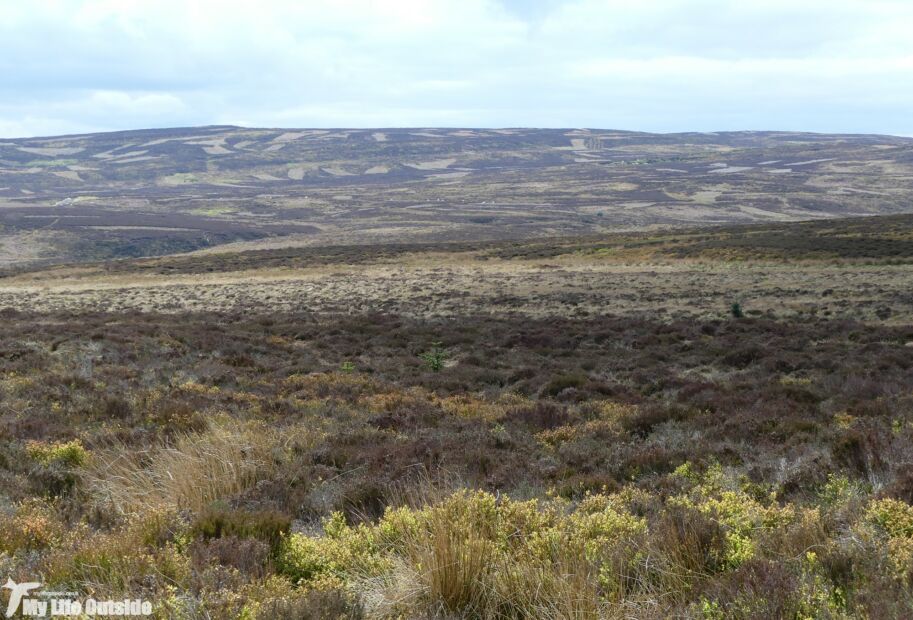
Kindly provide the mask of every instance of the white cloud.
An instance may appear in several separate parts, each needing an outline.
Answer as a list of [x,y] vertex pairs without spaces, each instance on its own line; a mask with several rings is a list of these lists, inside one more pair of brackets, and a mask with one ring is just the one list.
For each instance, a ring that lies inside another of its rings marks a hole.
[[906,31],[913,20],[913,2],[902,0],[638,0],[271,0],[35,0],[0,4],[0,136],[107,128],[201,124],[240,119],[255,125],[478,125],[597,126],[652,130],[694,130],[764,128],[911,133],[913,42]]

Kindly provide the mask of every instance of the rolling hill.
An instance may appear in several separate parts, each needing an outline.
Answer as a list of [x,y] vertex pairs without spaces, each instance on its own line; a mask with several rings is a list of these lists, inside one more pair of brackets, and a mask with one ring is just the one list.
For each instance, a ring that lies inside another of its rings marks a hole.
[[913,139],[885,136],[761,132],[661,134],[582,129],[250,129],[225,125],[8,140],[0,140],[0,265],[44,264],[160,255],[232,244],[231,249],[321,245],[519,239],[674,226],[786,221],[908,212],[913,204]]

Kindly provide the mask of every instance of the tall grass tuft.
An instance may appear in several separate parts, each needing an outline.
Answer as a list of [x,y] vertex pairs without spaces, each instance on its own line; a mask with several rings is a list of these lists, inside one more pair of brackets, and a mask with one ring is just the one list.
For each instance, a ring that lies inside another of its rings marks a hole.
[[564,544],[553,547],[550,558],[533,557],[502,559],[494,574],[495,602],[495,617],[526,618],[547,618],[557,620],[595,620],[606,617],[606,605],[601,601],[598,570],[585,556],[585,550],[579,545]]
[[273,434],[260,427],[231,428],[227,426],[214,425],[204,432],[180,435],[169,445],[160,445],[138,453],[124,447],[105,453],[99,453],[89,474],[89,485],[95,495],[123,514],[133,514],[164,508],[174,508],[200,511],[215,501],[240,493],[271,474],[277,465],[271,451],[278,442]]
[[434,605],[438,604],[448,611],[482,615],[488,606],[491,592],[486,585],[495,557],[492,541],[485,539],[472,529],[464,530],[455,527],[445,512],[436,512],[430,516],[426,529],[410,545],[409,554],[423,589]]

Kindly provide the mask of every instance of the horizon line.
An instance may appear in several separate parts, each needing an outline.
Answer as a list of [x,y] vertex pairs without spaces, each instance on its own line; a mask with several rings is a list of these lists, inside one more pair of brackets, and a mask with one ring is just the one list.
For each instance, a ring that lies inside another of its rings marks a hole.
[[798,134],[832,136],[873,136],[893,138],[913,139],[913,134],[869,132],[816,131],[789,129],[737,129],[701,131],[695,130],[673,131],[656,131],[602,127],[570,126],[479,126],[457,125],[412,125],[390,126],[265,126],[231,124],[206,124],[200,125],[154,126],[72,133],[22,136],[1,136],[0,140],[41,140],[112,134],[163,131],[219,129],[266,130],[325,130],[329,131],[414,130],[481,130],[494,131],[499,130],[552,131],[592,131],[658,135],[709,135],[732,134]]

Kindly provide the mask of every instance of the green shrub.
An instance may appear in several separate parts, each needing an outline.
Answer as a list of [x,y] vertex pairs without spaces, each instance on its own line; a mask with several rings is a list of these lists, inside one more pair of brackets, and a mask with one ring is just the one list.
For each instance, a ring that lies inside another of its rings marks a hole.
[[84,448],[79,440],[75,439],[69,442],[46,443],[42,442],[27,442],[26,451],[30,458],[37,462],[47,466],[56,465],[68,467],[79,467],[85,465],[88,460],[88,451]]
[[430,350],[419,355],[419,356],[425,363],[429,369],[435,372],[438,372],[443,369],[448,356],[446,350],[443,349],[440,342],[433,342]]

